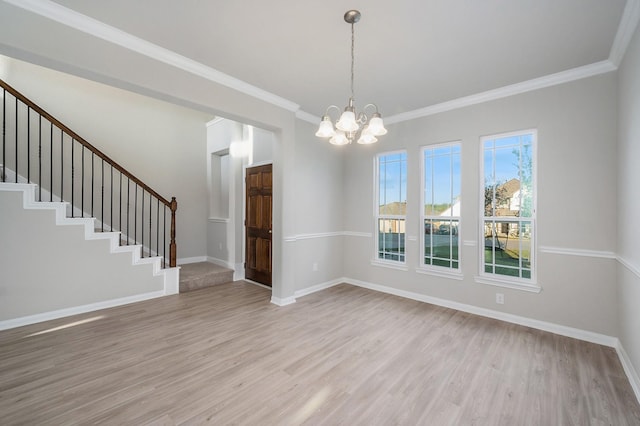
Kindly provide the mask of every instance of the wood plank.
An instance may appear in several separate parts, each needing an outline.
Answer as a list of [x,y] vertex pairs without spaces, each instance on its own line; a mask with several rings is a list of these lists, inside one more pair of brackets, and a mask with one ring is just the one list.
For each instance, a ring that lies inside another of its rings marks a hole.
[[270,291],[244,282],[239,282],[0,332],[0,411],[3,425],[32,424],[91,424],[95,423],[163,425],[184,424],[303,424],[314,425],[389,424],[572,425],[597,424],[640,425],[640,408],[614,349],[469,314],[342,284],[299,299],[296,304],[280,308],[269,302]]

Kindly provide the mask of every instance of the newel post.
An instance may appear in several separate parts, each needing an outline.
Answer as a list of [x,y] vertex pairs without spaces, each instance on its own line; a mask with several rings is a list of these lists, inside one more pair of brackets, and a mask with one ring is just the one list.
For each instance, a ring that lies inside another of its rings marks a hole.
[[175,197],[172,197],[170,206],[171,212],[170,246],[170,267],[176,267],[177,261],[176,233],[176,218],[177,202]]

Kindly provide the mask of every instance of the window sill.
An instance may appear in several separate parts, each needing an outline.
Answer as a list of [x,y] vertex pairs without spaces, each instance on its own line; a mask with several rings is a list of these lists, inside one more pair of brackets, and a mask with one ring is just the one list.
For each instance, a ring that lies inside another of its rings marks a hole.
[[372,260],[371,261],[371,265],[381,267],[398,270],[404,271],[408,271],[408,268],[405,263],[391,261],[387,261],[374,259]]
[[542,289],[537,283],[533,282],[521,282],[512,280],[495,278],[483,276],[475,276],[475,282],[490,285],[518,290],[535,293],[540,293]]
[[461,272],[453,270],[450,271],[445,269],[441,270],[433,268],[423,267],[419,267],[415,269],[417,273],[421,274],[437,276],[452,279],[459,280],[463,280],[464,276]]

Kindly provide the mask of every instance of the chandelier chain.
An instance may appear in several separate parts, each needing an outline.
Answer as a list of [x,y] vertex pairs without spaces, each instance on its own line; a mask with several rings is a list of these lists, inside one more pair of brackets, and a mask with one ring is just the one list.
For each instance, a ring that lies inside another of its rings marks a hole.
[[355,44],[354,39],[355,41],[354,32],[354,23],[351,23],[351,98],[354,98],[354,61],[355,63],[354,48]]

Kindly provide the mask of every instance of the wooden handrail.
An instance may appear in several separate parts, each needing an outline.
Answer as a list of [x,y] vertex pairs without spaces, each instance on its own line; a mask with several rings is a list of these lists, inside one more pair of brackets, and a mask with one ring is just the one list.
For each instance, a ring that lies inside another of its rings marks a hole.
[[164,198],[135,176],[129,172],[109,157],[66,126],[50,114],[9,85],[0,78],[0,85],[6,90],[25,104],[69,135],[75,140],[90,150],[97,156],[102,159],[124,175],[140,186],[159,200],[168,207],[171,207],[171,202]]
[[175,196],[169,201],[160,195],[146,184],[117,163],[101,151],[65,125],[0,78],[0,85],[4,90],[12,95],[18,100],[43,117],[73,139],[74,141],[79,143],[131,181],[141,187],[145,191],[150,194],[170,209],[171,213],[169,255],[169,263],[170,267],[176,267],[177,263],[176,228],[176,220],[177,202]]

